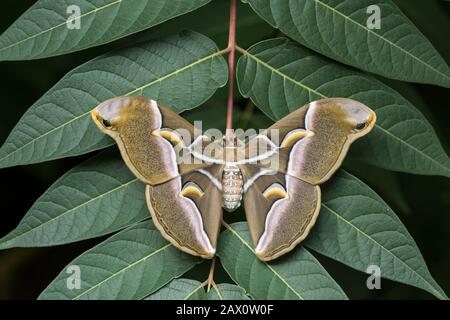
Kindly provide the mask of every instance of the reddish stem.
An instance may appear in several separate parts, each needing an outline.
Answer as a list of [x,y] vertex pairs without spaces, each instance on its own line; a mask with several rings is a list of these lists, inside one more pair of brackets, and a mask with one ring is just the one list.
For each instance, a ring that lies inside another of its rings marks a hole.
[[239,52],[243,55],[245,55],[249,53],[244,49],[237,45],[235,45],[235,50]]
[[230,0],[230,10],[229,29],[228,48],[229,52],[228,59],[229,72],[228,77],[229,77],[228,90],[227,116],[226,123],[226,135],[227,139],[232,139],[233,119],[233,106],[234,82],[235,62],[235,58],[236,42],[235,38],[236,34],[236,15],[237,9],[236,0]]

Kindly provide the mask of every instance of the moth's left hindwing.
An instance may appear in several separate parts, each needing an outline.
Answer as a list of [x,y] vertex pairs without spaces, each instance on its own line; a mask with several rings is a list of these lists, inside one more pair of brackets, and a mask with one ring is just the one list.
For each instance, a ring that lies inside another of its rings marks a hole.
[[[320,208],[320,188],[288,175],[276,174],[261,176],[252,183],[245,192],[244,203],[247,219],[254,244],[256,255],[262,260],[272,260],[290,251],[307,236],[316,221]],[[247,182],[249,177],[247,171],[243,169]]]
[[341,98],[332,98],[315,101],[293,112],[270,127],[264,135],[258,136],[259,141],[264,141],[264,136],[270,140],[266,145],[276,144],[276,152],[268,152],[269,157],[258,156],[258,161],[254,164],[243,164],[240,169],[244,174],[244,204],[248,223],[257,256],[266,261],[274,259],[291,250],[306,237],[317,219],[320,207],[320,184],[329,179],[341,164],[351,143],[369,132],[375,124],[376,115],[370,108],[354,100]]
[[[97,126],[116,141],[124,160],[131,171],[142,181],[147,184],[147,202],[155,223],[165,238],[183,251],[206,258],[214,257],[221,216],[220,186],[204,179],[202,174],[194,170],[202,168],[207,170],[210,164],[195,162],[189,152],[187,156],[189,161],[179,161],[180,154],[186,156],[184,152],[191,142],[194,136],[194,127],[174,112],[153,100],[142,97],[120,97],[108,100],[102,103],[92,111],[92,117]],[[214,168],[213,174],[219,174],[220,168]]]
[[[274,259],[291,250],[306,237],[317,219],[320,207],[320,184],[327,180],[340,166],[351,143],[369,132],[375,124],[376,116],[370,108],[354,100],[338,98],[315,101],[301,108],[282,119],[269,128],[266,133],[258,136],[242,148],[222,148],[220,143],[214,142],[204,135],[192,142],[195,133],[192,125],[174,112],[152,100],[141,97],[119,97],[103,102],[92,111],[92,117],[97,126],[116,141],[125,162],[132,172],[147,185],[146,193],[147,201],[154,222],[166,239],[185,252],[210,259],[215,253],[222,214],[222,173],[226,164],[240,167],[244,180],[244,205],[251,235],[257,256],[266,261]],[[229,155],[238,155],[238,161],[227,160]],[[214,147],[210,154],[204,152],[209,147]]]

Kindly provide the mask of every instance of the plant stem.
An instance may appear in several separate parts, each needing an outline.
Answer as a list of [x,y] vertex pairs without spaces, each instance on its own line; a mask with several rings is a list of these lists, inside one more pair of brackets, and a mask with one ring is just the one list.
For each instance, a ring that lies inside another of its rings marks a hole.
[[212,260],[209,273],[207,280],[207,292],[209,292],[210,288],[215,285],[214,278],[214,274],[216,261],[216,257],[214,256],[212,259]]
[[[219,56],[223,54],[228,53],[228,69],[229,73],[228,94],[227,110],[226,129],[226,136],[227,140],[231,140],[233,136],[232,132],[233,126],[233,103],[234,83],[235,61],[236,42],[235,38],[236,32],[236,19],[237,5],[236,0],[230,0],[230,9],[229,30],[228,47],[225,49],[218,52]],[[207,286],[207,291],[210,291],[211,286],[215,287],[214,276],[215,267],[216,263],[216,257],[213,257],[210,268],[209,275],[206,281],[202,283],[202,286]]]
[[223,218],[221,219],[221,223],[226,229],[231,230],[231,228],[228,223],[227,224]]
[[235,66],[236,34],[236,17],[237,7],[236,0],[230,0],[230,6],[229,29],[228,48],[229,52],[228,59],[228,67],[229,72],[228,77],[229,77],[228,90],[227,115],[226,124],[226,134],[227,140],[232,139],[233,119],[233,110],[234,78]]
[[237,45],[235,45],[235,50],[239,52],[243,55],[245,55],[249,53],[244,49]]

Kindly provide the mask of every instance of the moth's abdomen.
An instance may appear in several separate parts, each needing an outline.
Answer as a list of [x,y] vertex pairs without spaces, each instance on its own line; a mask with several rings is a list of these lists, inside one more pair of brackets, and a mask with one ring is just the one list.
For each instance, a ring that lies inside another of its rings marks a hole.
[[238,166],[232,165],[226,165],[223,172],[222,181],[222,206],[226,211],[231,212],[237,209],[240,205],[242,199],[243,189],[243,179],[242,174]]

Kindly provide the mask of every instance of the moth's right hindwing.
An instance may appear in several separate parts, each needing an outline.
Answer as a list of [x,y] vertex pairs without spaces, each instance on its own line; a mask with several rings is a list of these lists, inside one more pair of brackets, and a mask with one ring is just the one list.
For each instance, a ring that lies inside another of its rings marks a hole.
[[[146,193],[147,201],[154,222],[166,239],[185,252],[210,259],[215,253],[222,214],[222,174],[224,166],[229,164],[228,155],[239,155],[237,163],[244,177],[244,203],[247,218],[256,253],[261,260],[272,260],[291,250],[306,237],[316,220],[320,206],[320,184],[327,180],[340,166],[351,143],[369,132],[375,124],[376,116],[370,108],[354,100],[338,98],[325,99],[313,102],[299,109],[277,122],[264,133],[253,140],[259,144],[246,144],[243,149],[233,149],[229,152],[204,135],[194,141],[194,127],[176,113],[153,100],[142,97],[119,97],[105,101],[92,111],[92,117],[97,126],[116,141],[125,162],[132,172],[147,185]],[[212,153],[203,152],[214,147]]]
[[221,174],[221,167],[211,166],[204,162],[194,162],[193,156],[188,153],[188,161],[184,162],[179,159],[188,148],[194,136],[194,127],[188,122],[171,110],[151,99],[137,96],[133,97],[120,97],[108,100],[96,107],[92,112],[92,117],[94,121],[101,130],[112,137],[118,144],[122,157],[131,171],[142,181],[147,184],[146,194],[148,206],[154,222],[164,237],[177,247],[188,253],[206,258],[214,257],[221,217],[221,206],[220,185],[213,183],[210,178],[194,170],[201,169],[205,172],[210,172],[210,177]]
[[212,258],[215,253],[222,215],[221,198],[221,191],[220,186],[210,180],[209,176],[214,177],[220,177],[223,167],[217,165],[201,170],[208,173],[208,177],[203,173],[195,171],[156,186],[147,186],[146,193],[147,202],[154,222],[165,238],[177,247],[188,253],[206,258]]

